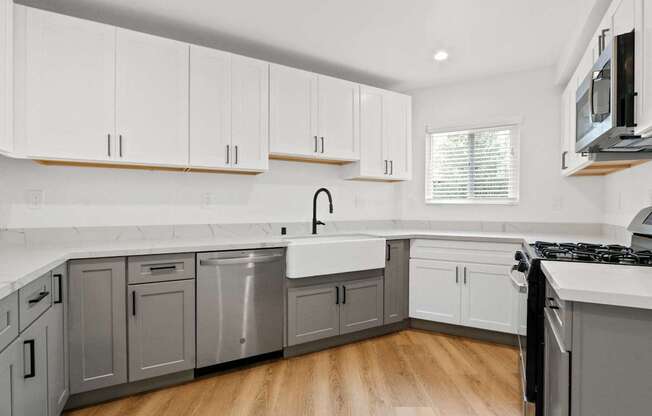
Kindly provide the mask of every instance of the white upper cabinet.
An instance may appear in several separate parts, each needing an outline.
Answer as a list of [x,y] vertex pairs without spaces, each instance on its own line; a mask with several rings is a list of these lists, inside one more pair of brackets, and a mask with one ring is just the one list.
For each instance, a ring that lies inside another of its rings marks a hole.
[[393,179],[397,179],[407,180],[411,179],[411,97],[395,93],[388,92],[388,97],[387,104],[384,108],[384,141],[386,144],[386,158],[389,162],[389,166],[388,175]]
[[8,153],[13,151],[13,105],[12,101],[13,93],[13,1],[9,0],[0,0],[0,153]]
[[175,41],[119,28],[116,35],[116,133],[118,137],[118,156],[120,161],[129,163],[177,166],[186,166],[188,162],[188,127],[189,45]]
[[312,159],[347,162],[359,159],[359,85],[351,82],[315,74],[304,71],[277,65],[271,65],[270,74],[270,153],[277,158],[296,159]]
[[231,54],[198,46],[191,45],[190,50],[190,151],[190,166],[200,168],[227,168],[231,166],[230,150],[231,149]]
[[383,139],[384,125],[384,109],[387,104],[387,92],[377,88],[361,86],[360,95],[360,146],[361,150],[359,166],[351,168],[353,170],[358,169],[359,176],[384,178],[389,172],[388,163],[386,156],[387,151],[387,147]]
[[20,66],[24,61],[24,83],[17,83],[17,91],[21,91],[25,106],[17,106],[17,132],[24,147],[22,151],[30,158],[63,159],[103,161],[111,159],[116,154],[114,125],[115,107],[114,93],[115,89],[115,27],[30,8],[21,8],[19,15],[24,21],[24,42],[18,42],[17,54]]
[[270,106],[269,110],[270,128],[270,153],[279,156],[291,156],[301,158],[315,158],[318,150],[317,113],[317,75],[312,73],[271,63],[270,68]]
[[630,32],[635,29],[635,2],[638,0],[615,0],[615,8],[611,17],[611,29],[613,32],[613,36],[617,36],[626,33]]
[[350,179],[384,180],[388,181],[407,180],[411,178],[411,97],[368,86],[360,86],[360,161],[347,167],[346,177]]
[[190,49],[190,167],[203,169],[257,171],[265,171],[268,166],[268,63],[215,50],[192,45]]
[[266,170],[268,166],[269,128],[269,63],[236,55],[232,55],[231,92],[232,114],[231,118],[233,154],[232,161],[235,168],[246,170]]
[[327,158],[337,160],[359,160],[359,85],[351,82],[324,76],[318,76],[318,111],[319,153]]

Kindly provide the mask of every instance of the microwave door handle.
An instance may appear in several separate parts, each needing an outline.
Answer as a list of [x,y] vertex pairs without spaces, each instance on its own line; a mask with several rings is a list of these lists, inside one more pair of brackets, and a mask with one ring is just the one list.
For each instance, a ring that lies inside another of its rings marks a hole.
[[595,116],[594,95],[594,84],[595,80],[593,76],[593,71],[590,76],[589,95],[590,108],[590,112],[591,122],[595,122]]

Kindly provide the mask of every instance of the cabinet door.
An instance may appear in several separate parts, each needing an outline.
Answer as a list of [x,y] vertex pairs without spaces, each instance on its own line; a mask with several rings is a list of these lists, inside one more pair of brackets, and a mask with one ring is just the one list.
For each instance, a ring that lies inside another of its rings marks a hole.
[[31,8],[25,8],[25,45],[20,52],[25,54],[24,109],[24,129],[19,129],[24,137],[26,155],[35,158],[44,158],[105,161],[115,156],[115,80],[114,76],[115,46],[115,27]]
[[19,352],[19,346],[23,346],[21,340],[15,340],[6,348],[0,352],[0,415],[7,416],[16,416],[21,415],[19,398],[21,399],[18,387],[22,383],[21,379],[24,375],[21,373],[23,365],[20,360],[22,356]]
[[371,87],[361,86],[360,99],[360,175],[364,176],[383,177],[388,174],[388,162],[386,158],[386,152],[383,140],[383,131],[384,107],[386,98],[386,91]]
[[341,285],[342,295],[340,309],[340,334],[345,334],[375,327],[383,324],[383,304],[384,300],[383,291],[383,278],[378,278],[359,280],[345,283]]
[[409,282],[409,317],[445,323],[460,324],[460,298],[459,265],[451,262],[410,259]]
[[268,110],[269,96],[268,82],[269,78],[269,63],[235,55],[232,58],[231,85],[232,122],[233,167],[250,170],[266,170],[268,166],[268,148],[269,144],[268,127],[269,114]]
[[560,146],[560,168],[563,175],[568,169],[568,159],[571,148],[571,141],[575,139],[570,137],[571,130],[570,126],[571,120],[571,110],[570,106],[574,104],[574,100],[571,104],[571,97],[570,91],[574,89],[574,83],[571,82],[562,93],[561,98],[561,130],[560,139],[561,137]]
[[409,274],[409,241],[389,241],[387,244],[387,252],[384,281],[384,323],[387,324],[402,321],[408,317],[408,296]]
[[186,166],[188,162],[188,123],[189,45],[171,40],[118,28],[116,38],[116,132],[118,136],[118,157],[121,161],[141,164]]
[[544,416],[570,416],[570,353],[564,349],[546,316],[544,320],[544,409]]
[[13,140],[13,66],[14,61],[13,54],[14,39],[13,14],[14,2],[9,0],[2,0],[0,3],[0,103],[0,152],[12,152],[14,147]]
[[20,335],[18,347],[20,351],[19,365],[20,363],[19,378],[16,389],[19,393],[18,404],[21,416],[41,416],[48,415],[48,389],[47,346],[49,339],[48,334],[49,330],[47,316],[44,315],[33,323]]
[[129,381],[135,381],[195,368],[195,280],[176,281],[136,285],[130,285],[128,291],[130,301],[128,306],[129,322]]
[[389,161],[389,175],[394,178],[399,179],[411,179],[411,99],[409,96],[388,92],[386,103],[384,110],[384,141],[386,145],[386,157]]
[[318,76],[318,115],[319,145],[318,152],[322,158],[337,160],[359,160],[360,155],[359,142],[359,85],[351,82],[324,76]]
[[636,69],[635,75],[636,89],[639,93],[637,99],[636,106],[637,116],[636,121],[639,127],[638,134],[642,134],[649,135],[652,131],[652,5],[649,1],[639,0],[636,3],[636,37],[635,41],[636,53],[636,57],[635,61]]
[[70,392],[74,394],[127,382],[126,303],[126,281],[125,276],[126,266],[124,257],[103,259],[81,260],[69,262],[69,304]]
[[190,166],[205,168],[223,168],[231,165],[230,151],[231,143],[231,54],[198,46],[190,45],[190,99],[189,140]]
[[517,333],[519,304],[518,299],[518,293],[514,288],[509,277],[509,267],[483,264],[467,264],[463,266],[461,278],[462,282],[461,321],[463,325],[497,331],[513,333]]
[[68,369],[68,333],[67,328],[68,306],[68,290],[67,267],[65,264],[52,271],[53,286],[53,304],[47,314],[48,324],[48,343],[47,347],[48,363],[48,387],[49,415],[57,415],[61,414],[69,396]]
[[290,346],[339,335],[340,331],[340,314],[338,302],[339,287],[334,285],[288,289],[288,345]]
[[316,157],[318,148],[317,137],[317,74],[278,65],[271,64],[269,81],[270,99],[269,117],[270,121],[270,154],[300,157]]

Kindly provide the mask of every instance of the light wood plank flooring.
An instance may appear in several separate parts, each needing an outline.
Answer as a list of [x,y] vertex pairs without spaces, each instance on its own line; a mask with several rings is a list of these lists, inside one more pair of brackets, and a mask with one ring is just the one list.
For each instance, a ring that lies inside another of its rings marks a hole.
[[137,416],[190,415],[194,416],[223,415],[370,415],[423,416],[444,415],[448,416],[485,415],[507,416],[521,414],[520,383],[516,348],[417,330],[407,330],[397,333],[298,357],[280,360],[206,377],[183,385],[130,397],[68,413],[72,416],[107,416],[130,415]]

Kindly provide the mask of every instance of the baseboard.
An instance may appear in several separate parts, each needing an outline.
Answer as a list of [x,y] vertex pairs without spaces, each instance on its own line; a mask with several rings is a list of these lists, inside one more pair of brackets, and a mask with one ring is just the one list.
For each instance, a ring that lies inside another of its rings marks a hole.
[[69,410],[101,403],[131,395],[181,384],[185,383],[194,379],[194,370],[185,371],[153,378],[119,385],[77,394],[70,396],[67,402],[64,410]]
[[357,332],[333,337],[298,345],[286,347],[284,350],[284,357],[287,358],[314,352],[355,342],[399,331],[409,327],[409,320],[403,321]]
[[513,334],[499,332],[450,324],[434,322],[412,318],[408,321],[411,328],[440,333],[470,338],[484,341],[513,346],[518,346],[518,337]]

